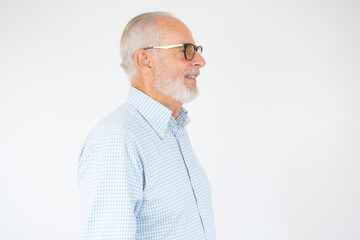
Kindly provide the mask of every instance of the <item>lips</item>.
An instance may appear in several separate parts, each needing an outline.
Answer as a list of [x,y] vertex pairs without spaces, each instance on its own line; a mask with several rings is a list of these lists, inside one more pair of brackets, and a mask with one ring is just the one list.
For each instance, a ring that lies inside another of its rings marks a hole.
[[195,79],[198,75],[192,75],[188,76],[185,76],[185,78],[191,79]]
[[185,78],[190,79],[194,79],[200,75],[200,71],[197,69],[193,69],[192,71],[188,72],[185,74]]

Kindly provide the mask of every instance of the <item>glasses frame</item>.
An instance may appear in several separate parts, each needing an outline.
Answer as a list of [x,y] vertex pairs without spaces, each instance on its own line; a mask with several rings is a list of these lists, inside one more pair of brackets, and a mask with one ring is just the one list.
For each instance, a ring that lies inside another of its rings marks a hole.
[[[169,49],[179,47],[184,47],[183,51],[184,53],[184,58],[188,61],[192,61],[195,56],[195,52],[199,52],[199,54],[201,54],[203,50],[203,47],[199,45],[197,47],[195,44],[189,43],[185,43],[181,44],[175,44],[173,45],[157,46],[150,47],[140,48],[144,50],[153,49]],[[186,55],[186,49],[189,45],[193,46],[195,51],[194,52],[193,57],[192,55],[191,59],[188,59]],[[199,51],[200,48],[200,53]]]

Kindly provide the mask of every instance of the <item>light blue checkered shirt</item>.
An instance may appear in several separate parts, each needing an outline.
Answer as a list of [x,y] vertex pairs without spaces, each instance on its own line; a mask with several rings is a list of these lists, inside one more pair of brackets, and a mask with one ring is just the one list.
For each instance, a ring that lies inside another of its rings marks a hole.
[[210,240],[215,239],[215,230],[211,199],[211,190],[206,176],[192,149],[185,126],[190,122],[185,108],[181,108],[179,115],[174,119],[170,110],[140,91],[131,86],[127,102],[100,122],[90,133],[85,142],[80,155],[78,167],[78,185],[80,193],[81,215],[83,222],[83,239],[105,240],[132,239],[177,239],[196,240],[205,239]]

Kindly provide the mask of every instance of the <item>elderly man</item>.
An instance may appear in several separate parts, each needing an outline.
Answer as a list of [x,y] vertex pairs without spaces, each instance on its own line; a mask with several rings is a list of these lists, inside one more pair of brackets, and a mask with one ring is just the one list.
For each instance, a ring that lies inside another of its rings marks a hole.
[[215,232],[210,188],[207,178],[192,149],[185,127],[190,121],[182,104],[194,99],[198,94],[196,79],[199,75],[199,69],[204,66],[205,62],[201,55],[202,47],[196,46],[189,29],[179,20],[165,12],[153,12],[142,14],[132,19],[125,28],[121,41],[122,66],[131,80],[131,85],[127,102],[100,122],[91,132],[85,142],[80,155],[78,170],[78,181],[81,203],[81,214],[84,226],[83,233],[84,239],[114,240],[119,239],[215,239]]

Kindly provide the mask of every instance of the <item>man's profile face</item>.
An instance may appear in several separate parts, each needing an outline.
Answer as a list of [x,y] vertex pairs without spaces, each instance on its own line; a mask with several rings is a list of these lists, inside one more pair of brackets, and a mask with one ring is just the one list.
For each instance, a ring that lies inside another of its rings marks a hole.
[[[178,101],[183,102],[188,102],[194,99],[198,94],[197,82],[196,78],[199,74],[199,69],[205,65],[205,60],[201,57],[199,53],[196,53],[193,60],[189,61],[184,58],[183,46],[176,48],[158,51],[158,58],[156,62],[154,85],[158,90]],[[191,43],[195,44],[190,31],[182,22],[175,18],[164,16],[159,16],[158,25],[162,31],[164,36],[161,42],[161,45],[170,45],[184,43]]]

